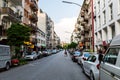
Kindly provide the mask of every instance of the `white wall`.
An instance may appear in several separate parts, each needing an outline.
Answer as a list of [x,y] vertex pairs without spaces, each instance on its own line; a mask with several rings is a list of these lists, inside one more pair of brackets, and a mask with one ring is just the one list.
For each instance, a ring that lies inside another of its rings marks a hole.
[[38,10],[38,20],[37,24],[39,29],[43,31],[45,34],[46,32],[46,13],[40,13]]
[[[102,41],[108,41],[112,39],[112,34],[112,30],[111,26],[114,25],[115,27],[115,31],[114,30],[113,33],[114,31],[116,36],[117,35],[120,34],[120,1],[119,3],[120,0],[105,0],[105,5],[104,7],[103,3],[104,5],[103,0],[94,0],[95,2],[94,8],[95,6],[97,11],[96,16],[96,21],[97,25],[95,25],[96,28],[95,33],[99,34],[96,36],[95,35],[95,40],[96,40],[98,36],[99,39],[101,34],[102,36]],[[113,12],[112,10],[113,14],[113,18],[111,21],[110,18],[110,7],[109,9],[110,4],[113,4]],[[106,24],[102,24],[104,23],[104,17],[103,13],[105,10],[106,14]],[[98,1],[100,1],[100,10],[99,12]],[[107,36],[104,30],[106,27],[107,29]],[[101,23],[99,23],[99,22],[99,17],[100,15]],[[102,32],[100,35],[99,31],[103,31]],[[101,26],[98,25],[101,24]]]

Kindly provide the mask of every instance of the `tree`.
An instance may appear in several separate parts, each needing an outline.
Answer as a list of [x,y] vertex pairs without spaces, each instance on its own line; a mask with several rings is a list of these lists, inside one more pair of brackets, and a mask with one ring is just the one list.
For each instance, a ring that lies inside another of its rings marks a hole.
[[26,26],[22,25],[18,23],[13,23],[9,29],[8,27],[7,34],[8,45],[13,46],[15,46],[15,49],[16,53],[19,53],[20,49],[20,46],[24,44],[24,41],[29,41],[30,37],[30,28]]
[[8,44],[11,45],[15,46],[19,46],[25,43],[23,42],[25,41],[29,41],[30,33],[30,28],[26,26],[16,23],[14,23],[14,25],[13,23],[9,29],[8,27],[7,34]]
[[62,46],[60,45],[55,46],[59,49],[62,49]]
[[69,44],[68,47],[69,48],[76,48],[78,44],[74,42],[73,42]]

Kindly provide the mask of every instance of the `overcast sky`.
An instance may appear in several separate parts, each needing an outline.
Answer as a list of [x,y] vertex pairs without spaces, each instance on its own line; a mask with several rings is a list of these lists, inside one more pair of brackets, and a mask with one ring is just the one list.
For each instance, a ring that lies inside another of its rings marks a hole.
[[[80,7],[74,4],[72,4],[62,3],[63,0],[39,0],[39,8],[41,8],[44,12],[48,14],[49,17],[53,20],[55,28],[55,31],[59,37],[60,37],[61,41],[70,42],[70,38],[71,34],[73,31],[75,24],[76,21],[80,11]],[[65,0],[67,1],[77,3],[81,5],[82,5],[83,0]]]

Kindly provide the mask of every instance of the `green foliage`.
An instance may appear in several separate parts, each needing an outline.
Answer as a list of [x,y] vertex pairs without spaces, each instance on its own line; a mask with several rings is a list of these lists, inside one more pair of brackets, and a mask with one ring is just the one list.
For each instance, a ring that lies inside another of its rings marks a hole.
[[19,64],[22,65],[27,64],[27,61],[25,59],[21,58],[20,60],[19,58]]
[[68,45],[69,50],[71,48],[76,48],[78,44],[74,42],[73,42],[69,44]]
[[59,49],[62,49],[62,46],[60,45],[55,46]]
[[30,28],[26,26],[22,25],[18,23],[15,23],[11,25],[11,27],[7,30],[7,34],[8,38],[7,36],[8,42],[8,44],[14,46],[19,46],[25,43],[23,42],[25,41],[29,41],[30,32]]

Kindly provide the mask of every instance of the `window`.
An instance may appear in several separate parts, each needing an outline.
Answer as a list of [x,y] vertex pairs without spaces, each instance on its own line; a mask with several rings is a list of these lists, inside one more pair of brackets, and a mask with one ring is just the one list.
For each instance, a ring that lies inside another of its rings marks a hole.
[[107,12],[103,11],[104,22],[102,23],[106,24],[106,13]]
[[89,56],[87,60],[87,61],[91,61],[92,60],[92,56]]
[[104,58],[104,62],[105,62],[115,65],[116,63],[117,57],[120,49],[118,48],[110,48]]
[[111,3],[109,6],[109,15],[110,13],[109,17],[110,15],[110,20],[114,19],[113,18],[113,5]]
[[87,61],[94,62],[96,61],[96,56],[92,55],[88,57]]
[[3,0],[3,7],[8,7],[8,1],[7,0]]
[[97,12],[100,12],[100,1],[98,1],[98,9],[99,11]]
[[99,22],[99,27],[101,27],[101,20],[100,16],[98,16]]

